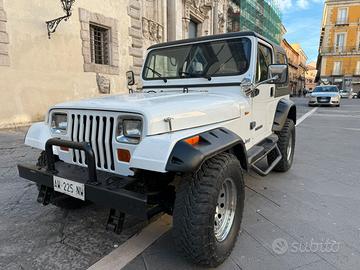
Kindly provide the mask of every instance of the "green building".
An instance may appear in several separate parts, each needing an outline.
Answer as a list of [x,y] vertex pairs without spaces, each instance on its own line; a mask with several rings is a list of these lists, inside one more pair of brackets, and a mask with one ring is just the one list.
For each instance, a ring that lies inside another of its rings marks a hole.
[[281,13],[275,1],[273,0],[229,0],[228,19],[227,32],[246,31],[254,31],[266,37],[275,43],[280,44],[283,35],[285,31],[281,19]]

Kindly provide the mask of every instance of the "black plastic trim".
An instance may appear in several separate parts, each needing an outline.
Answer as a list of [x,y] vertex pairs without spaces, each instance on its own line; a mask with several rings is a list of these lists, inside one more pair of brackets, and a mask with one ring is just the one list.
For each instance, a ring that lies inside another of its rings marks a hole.
[[293,120],[295,125],[296,123],[296,106],[294,102],[292,100],[283,98],[279,100],[276,110],[273,123],[272,130],[273,131],[281,131],[285,123],[288,118]]
[[195,84],[187,84],[183,86],[179,85],[156,85],[152,86],[148,85],[149,86],[143,86],[143,89],[150,89],[167,88],[179,88],[181,91],[184,87],[185,86],[186,88],[205,87],[212,87],[231,86],[239,86],[240,88],[240,83],[238,82],[233,82],[229,83],[213,83]]
[[149,47],[148,50],[165,47],[184,44],[209,41],[221,39],[232,38],[251,36],[256,37],[263,40],[282,51],[284,51],[281,46],[278,45],[271,41],[265,37],[253,31],[242,31],[240,32],[233,32],[222,34],[212,35],[195,38],[179,40],[162,43],[156,44]]
[[[198,134],[200,137],[200,142],[195,145],[191,145],[182,140],[178,141],[175,145],[169,157],[166,167],[166,171],[171,172],[189,173],[197,171],[204,161],[220,153],[232,149],[236,149],[235,155],[242,160],[247,160],[244,141],[237,135],[231,131],[225,128],[217,128]],[[247,169],[247,162],[241,162],[245,170]],[[242,146],[239,148],[236,146]]]

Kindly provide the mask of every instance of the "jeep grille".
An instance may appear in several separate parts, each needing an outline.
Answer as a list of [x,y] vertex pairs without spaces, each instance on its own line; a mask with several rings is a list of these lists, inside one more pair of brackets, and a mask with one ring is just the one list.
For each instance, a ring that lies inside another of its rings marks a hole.
[[[71,140],[77,142],[90,142],[92,148],[94,152],[97,167],[100,169],[113,171],[115,170],[114,157],[112,142],[114,134],[115,123],[115,118],[113,117],[97,115],[93,113],[89,114],[85,114],[71,113]],[[77,164],[86,165],[85,154],[83,151],[73,150],[73,162]]]

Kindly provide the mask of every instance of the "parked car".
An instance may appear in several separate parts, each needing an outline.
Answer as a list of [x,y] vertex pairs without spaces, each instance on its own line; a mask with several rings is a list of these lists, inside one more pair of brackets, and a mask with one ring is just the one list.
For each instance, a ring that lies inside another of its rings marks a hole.
[[360,98],[359,93],[353,92],[352,93],[352,97],[353,99]]
[[309,106],[324,105],[333,105],[337,107],[341,106],[340,105],[341,97],[338,89],[337,86],[333,85],[322,85],[324,86],[319,86],[315,87],[314,91],[310,95],[308,104]]
[[352,91],[344,90],[340,90],[339,93],[342,99],[343,98],[352,98]]
[[[25,144],[43,150],[36,165],[18,165],[20,176],[36,183],[39,190],[37,201],[45,205],[52,203],[62,207],[66,201],[71,200],[71,206],[88,201],[100,204],[111,209],[109,213],[108,227],[119,233],[123,225],[125,213],[146,219],[163,212],[173,215],[173,233],[176,245],[197,264],[215,267],[224,261],[230,254],[236,241],[243,216],[245,189],[243,173],[251,169],[263,177],[273,171],[286,172],[292,167],[295,143],[296,108],[294,102],[289,99],[287,59],[284,49],[254,32],[238,32],[153,45],[149,49],[141,73],[143,92],[97,98],[88,100],[68,102],[51,107],[45,122],[32,125],[25,138]],[[129,86],[134,85],[134,73],[130,71],[127,75]],[[265,168],[258,163],[266,159],[269,165]]]

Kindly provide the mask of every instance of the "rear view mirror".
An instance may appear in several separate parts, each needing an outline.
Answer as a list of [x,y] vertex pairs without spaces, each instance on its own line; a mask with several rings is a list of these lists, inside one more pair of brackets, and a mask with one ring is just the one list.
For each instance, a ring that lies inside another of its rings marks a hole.
[[275,84],[284,84],[287,82],[288,78],[288,66],[283,64],[273,64],[268,67],[270,77]]
[[133,71],[128,71],[126,72],[127,82],[128,86],[133,86],[135,84],[135,80],[134,73]]

